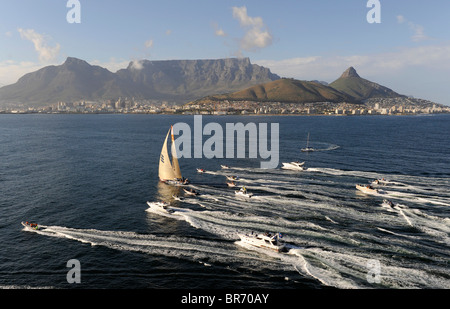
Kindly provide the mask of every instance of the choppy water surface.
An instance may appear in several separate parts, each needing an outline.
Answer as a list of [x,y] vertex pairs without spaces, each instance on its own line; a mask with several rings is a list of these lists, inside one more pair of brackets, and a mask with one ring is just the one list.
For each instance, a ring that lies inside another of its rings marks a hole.
[[[193,118],[186,116],[114,115],[0,115],[0,134],[1,148],[0,183],[2,189],[0,235],[0,287],[72,288],[66,281],[66,261],[77,258],[82,266],[82,288],[431,288],[450,288],[449,256],[450,208],[450,144],[446,132],[450,132],[450,116],[417,117],[203,117],[203,123],[262,122],[280,124],[280,162],[305,161],[306,171],[293,171],[281,169],[265,170],[259,168],[259,159],[179,159],[183,175],[191,180],[189,187],[202,193],[197,197],[185,197],[183,202],[172,200],[172,194],[183,196],[183,189],[159,183],[157,175],[159,154],[168,128],[176,122],[193,123]],[[238,240],[237,232],[281,232],[289,250],[282,254],[246,246]],[[226,176],[239,176],[238,186],[244,185],[254,195],[251,199],[235,197],[234,189],[226,186]],[[380,194],[366,195],[355,189],[357,183],[367,184],[378,177],[388,181],[378,186]],[[169,214],[150,211],[145,201],[170,201],[175,211]],[[19,222],[28,220],[40,223],[46,229],[34,232],[25,231]],[[305,144],[310,131],[310,145],[321,151],[310,153],[299,152]],[[384,198],[394,201],[394,208],[383,204]],[[200,175],[195,168],[202,168],[207,171]],[[220,169],[224,163],[231,169]]]

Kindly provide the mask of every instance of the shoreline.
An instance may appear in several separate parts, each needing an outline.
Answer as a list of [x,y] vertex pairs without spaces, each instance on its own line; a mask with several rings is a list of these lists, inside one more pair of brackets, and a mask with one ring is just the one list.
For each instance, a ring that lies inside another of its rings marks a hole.
[[8,112],[2,111],[0,115],[162,115],[166,116],[170,115],[177,116],[197,116],[195,115],[220,117],[233,116],[267,116],[271,117],[276,116],[288,116],[315,117],[319,116],[344,117],[367,116],[423,116],[444,115],[448,114],[449,116],[450,112],[432,113],[406,113],[384,114],[316,114],[256,114],[252,113],[244,114],[236,113],[238,114],[212,114],[194,113],[190,114],[176,113],[150,113],[128,112]]

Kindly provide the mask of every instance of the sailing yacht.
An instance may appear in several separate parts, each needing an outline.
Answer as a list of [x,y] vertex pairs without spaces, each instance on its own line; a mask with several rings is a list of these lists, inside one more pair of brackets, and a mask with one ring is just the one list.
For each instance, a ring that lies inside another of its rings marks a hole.
[[308,133],[307,142],[306,148],[301,149],[302,152],[311,152],[315,151],[315,149],[311,147],[309,147],[309,141],[310,133]]
[[[164,142],[160,156],[159,167],[159,177],[162,182],[169,184],[180,185],[187,184],[188,180],[182,177],[180,168],[177,157],[173,132],[173,127],[172,125],[168,132]],[[169,134],[171,137],[171,142],[172,162],[170,160],[167,143],[168,145]]]

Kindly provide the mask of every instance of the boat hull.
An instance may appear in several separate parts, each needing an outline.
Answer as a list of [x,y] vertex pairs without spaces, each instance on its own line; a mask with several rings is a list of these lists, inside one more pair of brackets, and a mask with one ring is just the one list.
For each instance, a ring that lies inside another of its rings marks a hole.
[[21,222],[21,223],[25,228],[26,229],[32,231],[37,231],[42,229],[39,225],[35,224],[35,225],[27,223],[28,222]]
[[159,202],[148,202],[147,200],[147,204],[152,210],[164,213],[169,213],[169,214],[174,212],[174,211],[170,209],[168,204]]
[[251,193],[245,193],[241,191],[235,191],[236,196],[240,196],[250,198],[254,195]]
[[300,170],[300,171],[305,170],[304,166],[303,168],[304,162],[302,163],[298,163],[300,164],[294,163],[281,163],[284,165],[280,168],[284,169],[295,170]]
[[195,196],[199,194],[199,193],[195,191],[195,192],[190,191],[185,189],[183,189],[186,194],[191,196]]
[[255,247],[266,249],[277,252],[281,252],[285,251],[285,245],[283,244],[273,244],[273,243],[270,239],[270,238],[258,235],[254,235],[238,234],[238,235],[243,243],[248,244]]
[[362,192],[368,194],[377,194],[379,193],[378,190],[373,188],[361,185],[356,185],[356,189],[357,189]]
[[312,152],[316,151],[312,148],[304,148],[300,150],[303,152]]

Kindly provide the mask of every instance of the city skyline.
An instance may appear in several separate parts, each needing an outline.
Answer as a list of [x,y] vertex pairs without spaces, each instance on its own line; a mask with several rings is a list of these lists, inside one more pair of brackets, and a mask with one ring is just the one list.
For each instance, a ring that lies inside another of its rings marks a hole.
[[[23,75],[49,65],[59,65],[68,57],[76,57],[106,68],[113,72],[126,67],[131,61],[138,69],[140,60],[199,59],[213,59],[233,57],[249,57],[252,63],[267,67],[280,76],[305,80],[321,80],[332,83],[348,66],[354,66],[362,77],[387,86],[400,93],[446,105],[450,105],[447,87],[450,67],[450,23],[446,16],[450,8],[448,1],[437,1],[431,6],[419,1],[364,1],[351,0],[344,3],[332,1],[199,1],[135,1],[131,4],[119,1],[100,1],[92,2],[79,0],[80,23],[70,23],[68,16],[72,11],[71,1],[20,1],[3,3],[0,18],[0,86],[14,83]],[[370,5],[376,2],[380,3],[379,14],[379,23],[370,21],[368,17],[372,9]]]

